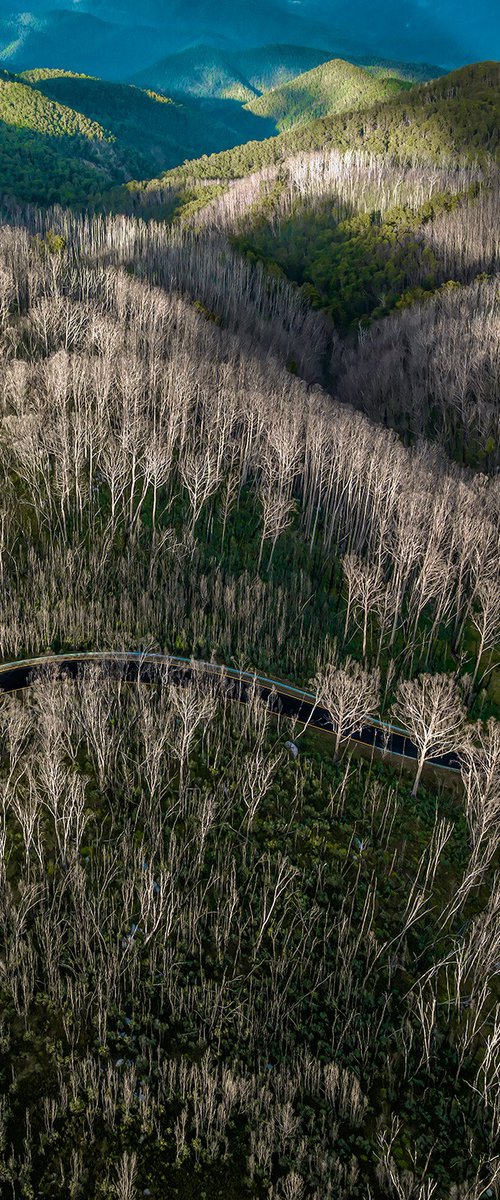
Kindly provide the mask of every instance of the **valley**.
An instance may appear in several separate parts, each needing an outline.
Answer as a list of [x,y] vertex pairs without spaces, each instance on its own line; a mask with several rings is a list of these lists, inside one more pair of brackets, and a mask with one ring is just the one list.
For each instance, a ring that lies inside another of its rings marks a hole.
[[368,23],[366,5],[284,4],[144,4],[139,24],[124,0],[46,11],[42,0],[32,14],[2,14],[0,94],[0,1195],[21,1200],[495,1200],[500,1186],[500,859],[500,311],[499,64],[474,48],[495,42],[495,23],[480,0],[475,30],[461,7],[382,4],[379,22]]

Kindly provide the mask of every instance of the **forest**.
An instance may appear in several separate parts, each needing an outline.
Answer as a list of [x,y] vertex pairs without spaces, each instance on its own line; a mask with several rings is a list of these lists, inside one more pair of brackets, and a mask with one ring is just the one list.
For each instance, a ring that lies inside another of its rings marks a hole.
[[[263,267],[268,287],[278,287],[289,279],[297,302],[318,313],[316,327],[322,348],[308,377],[382,424],[393,427],[408,445],[422,437],[440,444],[448,456],[484,472],[495,470],[500,460],[497,273],[499,257],[500,195],[497,167],[462,166],[422,169],[372,155],[327,151],[291,157],[278,167],[263,169],[235,182],[179,181],[138,193],[130,209],[168,220],[176,228],[223,240],[245,256],[257,279]],[[294,353],[287,362],[291,369],[298,367]]]
[[[107,665],[83,665],[72,678],[58,665],[35,667],[27,688],[0,693],[0,1195],[18,1200],[408,1200],[494,1200],[500,1189],[500,558],[498,229],[499,195],[489,63],[409,89],[373,108],[372,133],[347,142],[362,112],[309,121],[263,144],[259,161],[250,145],[84,201],[47,192],[38,206],[13,190],[4,198],[0,245],[0,664],[67,652],[106,651]],[[43,110],[67,100],[90,123],[104,102],[101,81],[35,70],[25,80]],[[256,675],[304,688],[331,716],[329,734],[266,705]],[[378,719],[406,731],[417,751],[414,759],[356,749],[355,736],[365,721]],[[167,665],[132,682],[119,664],[120,652],[161,652]],[[255,676],[244,704],[201,665],[219,664]],[[114,91],[114,137],[139,137],[124,89]],[[169,655],[183,655],[191,667],[179,681],[168,671]],[[455,145],[445,150],[446,130],[460,109]],[[400,154],[401,112],[408,113],[408,150]],[[383,157],[376,150],[381,128],[390,130]],[[91,125],[87,141],[112,147]],[[432,764],[451,752],[456,770]],[[161,110],[173,106],[132,88]]]
[[492,851],[500,754],[498,726],[483,736],[484,760],[472,748],[464,763],[466,817],[452,796],[423,791],[417,797],[385,767],[334,759],[308,733],[294,762],[284,748],[285,731],[271,721],[257,694],[243,707],[194,681],[188,687],[127,685],[94,669],[75,682],[43,672],[25,695],[6,697],[1,710],[3,840],[0,928],[10,947],[0,966],[3,1020],[0,1063],[7,1087],[0,1115],[4,1152],[0,1178],[14,1195],[119,1197],[150,1196],[266,1198],[493,1196],[498,1130],[498,991],[493,978],[498,954],[498,893]]
[[62,204],[82,206],[97,204],[100,196],[112,187],[134,179],[149,178],[205,151],[215,151],[234,146],[247,137],[265,137],[275,132],[274,122],[255,116],[240,105],[221,102],[216,112],[204,109],[196,100],[173,100],[148,88],[108,81],[62,70],[36,68],[19,75],[0,69],[0,196],[9,203]]
[[403,90],[411,88],[412,83],[381,72],[372,73],[356,65],[338,60],[332,60],[278,87],[272,88],[256,99],[252,99],[247,105],[248,109],[258,115],[272,117],[280,132],[308,122],[317,118],[339,112],[366,108],[384,101]]
[[497,62],[485,62],[461,69],[417,86],[391,100],[373,104],[366,108],[310,121],[260,143],[251,142],[219,154],[206,156],[175,171],[175,176],[185,178],[240,178],[262,168],[279,164],[294,154],[336,148],[342,151],[367,151],[384,157],[389,156],[404,164],[420,160],[429,165],[463,162],[487,162],[498,155],[499,66]]
[[[60,211],[2,231],[2,656],[5,661],[47,649],[152,646],[267,670],[311,685],[333,713],[368,711],[384,712],[414,731],[424,764],[433,747],[461,749],[463,792],[431,779],[409,781],[388,765],[352,761],[338,740],[337,757],[312,734],[276,725],[258,699],[241,708],[205,686],[147,688],[87,670],[77,684],[43,671],[26,694],[1,700],[4,860],[1,963],[4,1180],[16,1196],[152,1196],[347,1197],[483,1197],[498,1171],[498,890],[496,870],[500,757],[497,680],[500,603],[498,578],[499,480],[465,472],[423,444],[411,451],[392,433],[285,369],[296,342],[305,348],[297,372],[312,379],[324,352],[321,321],[283,280],[274,286],[221,243],[195,234],[122,218],[85,220]],[[296,761],[283,748],[290,735],[301,748]]]

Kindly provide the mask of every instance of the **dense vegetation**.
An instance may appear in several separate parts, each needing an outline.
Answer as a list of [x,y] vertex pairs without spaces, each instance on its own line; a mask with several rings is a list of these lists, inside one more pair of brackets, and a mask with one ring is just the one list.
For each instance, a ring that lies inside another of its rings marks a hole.
[[385,77],[378,73],[372,74],[362,68],[338,59],[333,60],[295,78],[290,82],[274,88],[248,103],[247,108],[256,115],[272,119],[280,132],[322,117],[348,111],[350,112],[383,102],[412,85],[391,77]]
[[286,1200],[395,1200],[402,1195],[472,1198],[489,1195],[498,1137],[495,1044],[498,1033],[498,896],[491,847],[499,817],[484,830],[470,790],[467,816],[454,796],[425,790],[416,798],[388,770],[347,760],[339,764],[310,736],[299,736],[300,755],[292,760],[285,747],[286,726],[276,728],[256,692],[250,704],[238,706],[195,679],[188,687],[126,685],[93,669],[75,683],[43,673],[25,695],[5,697],[0,705],[2,806],[0,998],[2,1005],[0,1130],[5,1151],[0,1168],[1,1184],[15,1196],[152,1198]]
[[80,204],[94,200],[112,185],[133,178],[149,177],[205,150],[234,145],[248,134],[265,136],[275,127],[240,108],[221,108],[216,116],[193,104],[173,103],[165,96],[133,86],[109,82],[61,71],[36,69],[18,77],[4,71],[0,77],[0,195],[24,202]]
[[[414,88],[393,101],[386,98],[395,89],[407,88],[409,84],[333,61],[246,106],[234,100],[172,102],[157,93],[61,71],[35,70],[20,78],[5,72],[0,89],[0,142],[3,147],[0,192],[15,200],[43,203],[88,203],[130,211],[153,206],[157,215],[170,212],[155,201],[158,192],[175,186],[202,189],[208,184],[243,177],[260,168],[267,170],[285,166],[289,155],[336,146],[342,150],[362,148],[400,160],[444,161],[455,167],[457,160],[480,161],[486,168],[496,156],[498,123],[498,73],[494,64],[483,64]],[[331,110],[348,105],[349,112],[316,120],[309,118],[318,108]],[[258,133],[258,139],[215,154],[206,153],[218,147],[231,146]],[[268,136],[280,121],[295,126],[276,138]],[[128,184],[117,190],[122,181],[142,178],[150,182]],[[158,178],[158,171],[189,160]],[[355,108],[371,98],[370,107]],[[201,148],[206,152],[201,159],[195,159]]]
[[393,100],[367,109],[312,121],[261,143],[248,143],[229,152],[211,156],[185,167],[177,176],[204,178],[240,178],[256,170],[283,162],[289,155],[333,147],[343,150],[363,150],[391,156],[404,163],[420,160],[429,164],[480,159],[484,162],[497,157],[500,122],[499,99],[499,64],[489,62],[464,68],[434,81],[417,86]]
[[274,130],[274,122],[253,120],[250,114],[238,106],[220,105],[209,113],[196,104],[172,103],[168,96],[146,89],[57,72],[37,71],[26,73],[24,77],[32,80],[39,91],[105,124],[118,145],[125,148],[129,154],[129,172],[140,178],[144,171],[144,163],[149,168],[144,174],[153,174],[167,159],[181,161],[194,155],[193,146],[202,146],[208,151],[213,144],[234,144],[235,139],[256,136],[264,137]]
[[399,61],[365,55],[360,58],[353,57],[349,60],[367,70],[374,75],[395,78],[410,83],[422,82],[437,78],[447,73],[443,68],[422,61],[412,62]]
[[[60,103],[56,98],[43,95],[36,87],[29,86],[31,81],[18,78],[3,70],[0,79],[0,120],[5,124],[17,129],[28,129],[45,135],[49,138],[62,137],[66,138],[77,137],[85,138],[90,141],[105,140],[109,135],[97,121],[90,119],[83,113],[74,111],[68,105]],[[41,74],[50,78],[50,73],[46,72]],[[34,77],[38,78],[38,73],[34,72]]]
[[[331,61],[332,54],[305,46],[276,44],[235,51],[222,51],[212,46],[198,45],[169,56],[138,74],[134,82],[159,88],[167,92],[191,95],[201,98],[230,98],[249,101],[255,96],[281,87],[297,77]],[[445,73],[439,67],[424,63],[407,63],[369,56],[352,62],[375,76],[391,77],[410,83],[435,78]]]
[[137,76],[136,82],[143,86],[149,85],[173,94],[178,93],[203,98],[233,99],[245,102],[310,70],[329,59],[328,53],[306,47],[281,45],[262,46],[240,51],[223,51],[212,46],[197,45],[155,63]]
[[[276,226],[275,218],[259,221],[235,239],[237,246],[253,260],[258,259],[271,269],[278,267],[303,290],[313,305],[327,312],[342,330],[355,329],[385,315],[398,305],[408,304],[425,293],[431,293],[445,281],[438,247],[434,248],[432,234],[435,221],[447,213],[454,214],[461,205],[469,213],[466,194],[436,194],[419,208],[403,205],[387,209],[383,215],[378,211],[356,213],[339,220],[338,204],[331,202],[301,210]],[[470,185],[473,196],[476,185]]]

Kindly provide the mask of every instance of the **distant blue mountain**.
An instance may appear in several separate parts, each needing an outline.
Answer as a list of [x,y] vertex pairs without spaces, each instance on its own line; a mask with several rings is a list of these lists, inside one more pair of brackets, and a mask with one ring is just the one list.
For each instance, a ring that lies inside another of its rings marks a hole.
[[126,79],[130,73],[130,64],[138,64],[138,70],[150,64],[158,54],[158,34],[153,28],[115,25],[89,13],[61,9],[44,11],[39,3],[37,11],[20,13],[6,12],[4,3],[0,0],[0,67],[17,71],[40,67],[58,68],[100,76],[114,80]]
[[274,43],[314,47],[333,56],[349,58],[377,56],[408,62],[435,62],[449,69],[469,62],[500,57],[500,0],[417,0],[216,0],[142,0],[139,6],[136,0],[28,0],[30,12],[19,12],[12,0],[0,0],[0,65],[18,70],[35,66],[55,66],[101,74],[113,79],[127,79],[161,58],[200,44],[231,50]]

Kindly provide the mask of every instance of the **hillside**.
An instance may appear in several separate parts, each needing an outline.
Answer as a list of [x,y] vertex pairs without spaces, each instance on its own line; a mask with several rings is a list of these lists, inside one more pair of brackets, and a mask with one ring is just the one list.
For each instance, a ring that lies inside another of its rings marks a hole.
[[114,24],[102,15],[74,9],[67,11],[63,8],[34,11],[6,11],[3,3],[0,9],[0,64],[16,72],[33,68],[41,63],[48,67],[91,73],[113,79],[120,79],[140,70],[158,55],[158,39],[155,30],[139,23],[132,29]]
[[48,202],[82,202],[90,195],[109,185],[113,179],[126,178],[126,174],[116,157],[111,133],[99,123],[44,95],[18,77],[2,71],[0,78],[0,194],[23,201]]
[[[431,143],[432,171],[397,156],[343,153],[329,147],[306,154],[294,154],[238,180],[210,183],[210,160],[203,161],[208,180],[197,179],[191,165],[166,177],[164,190],[129,188],[126,193],[138,212],[147,211],[148,195],[154,204],[169,201],[179,222],[227,236],[257,272],[264,267],[268,279],[287,279],[307,303],[323,313],[342,337],[343,349],[335,347],[322,379],[336,395],[340,393],[376,420],[384,420],[409,442],[423,435],[445,447],[448,454],[474,468],[495,470],[500,463],[498,381],[494,350],[498,320],[490,313],[495,288],[480,287],[482,282],[499,271],[500,251],[498,240],[500,191],[494,170],[491,139],[497,119],[490,115],[498,101],[493,87],[498,67],[484,63],[419,88],[420,109],[453,103],[462,119],[464,167],[458,168],[458,157],[442,140],[443,167],[437,168],[436,143]],[[427,344],[420,331],[429,328],[431,353],[424,365],[424,353],[408,354],[408,331],[417,330],[417,345]],[[384,349],[384,401],[372,378],[377,346]],[[367,330],[393,314],[388,331],[367,337]],[[456,351],[448,361],[445,347],[448,336],[456,347],[468,347],[465,357]],[[261,147],[294,144],[295,131]],[[389,388],[391,362],[398,384]],[[306,135],[327,121],[303,127]],[[461,385],[465,393],[459,405],[456,398]],[[118,211],[121,197],[111,198]],[[430,152],[422,138],[423,153]]]
[[[500,1200],[500,436],[500,273],[499,65],[487,62],[422,84],[407,63],[315,61],[286,44],[253,49],[255,37],[339,26],[377,46],[381,41],[380,7],[361,0],[149,0],[73,0],[109,20],[157,22],[156,60],[178,84],[164,91],[47,65],[0,77],[0,1200],[483,1200]],[[418,41],[428,59],[449,0],[385,0],[396,43]],[[199,32],[218,46],[191,48]]]
[[[49,68],[28,70],[20,76],[4,71],[1,83],[0,110],[0,144],[3,148],[3,161],[0,165],[0,191],[21,201],[83,203],[132,180],[154,180],[143,192],[158,189],[157,177],[174,170],[174,178],[234,177],[280,159],[296,149],[353,141],[349,129],[355,129],[360,140],[356,109],[370,113],[370,121],[376,130],[379,122],[390,122],[397,132],[402,116],[399,97],[389,102],[386,97],[410,86],[408,82],[388,78],[340,60],[332,60],[257,98],[254,93],[260,85],[304,60],[289,48],[270,47],[258,62],[253,53],[240,56],[239,85],[235,81],[235,64],[229,58],[225,80],[221,75],[223,56],[215,59],[219,74],[208,77],[211,55],[202,56],[198,85],[215,95],[181,100],[136,85],[114,83],[84,74]],[[429,105],[429,97],[439,109],[441,101],[423,87],[413,89]],[[277,138],[273,136],[278,126],[298,125]],[[478,94],[480,121],[484,121],[487,106]],[[234,98],[217,99],[215,93],[226,89]],[[317,113],[334,110],[338,115],[317,119]],[[241,104],[248,94],[254,95],[251,104]],[[460,108],[454,89],[451,105]],[[442,89],[443,79],[431,86]],[[251,66],[250,76],[243,74]]]
[[486,161],[498,158],[500,119],[500,63],[486,62],[470,66],[418,86],[392,100],[369,108],[312,121],[261,143],[249,143],[224,154],[220,154],[189,164],[174,174],[177,179],[232,179],[241,178],[258,169],[282,162],[292,154],[334,147],[344,150],[362,150],[384,155],[388,154],[402,162],[411,162],[416,159],[429,163],[479,159]]
[[42,134],[50,138],[84,138],[90,141],[105,141],[110,139],[110,133],[96,120],[88,118],[84,113],[76,111],[68,105],[46,95],[35,86],[31,86],[29,81],[7,72],[0,71],[0,122],[15,129],[28,129]]
[[[500,736],[494,679],[499,627],[495,614],[499,498],[497,482],[453,466],[422,439],[410,450],[396,435],[313,385],[328,349],[339,351],[330,328],[285,281],[253,269],[221,239],[150,223],[31,211],[25,221],[0,230],[0,487],[0,654],[4,662],[59,649],[131,648],[139,673],[143,647],[239,665],[307,686],[330,713],[336,737],[306,730],[265,706],[256,681],[242,705],[193,667],[178,686],[167,668],[138,682],[114,667],[91,666],[73,678],[46,664],[24,691],[1,695],[0,996],[2,1011],[1,1066],[9,1103],[0,1104],[0,1136],[10,1155],[1,1165],[12,1195],[57,1200],[195,1200],[399,1200],[404,1197],[481,1200],[498,1147],[498,1078],[488,1050],[500,1037],[498,844]],[[419,760],[401,768],[380,749],[376,760],[356,761],[350,739],[367,713],[403,724],[419,741]],[[436,744],[462,756],[462,780],[429,765]]]
[[38,71],[24,75],[39,91],[76,109],[81,112],[106,124],[116,141],[153,162],[168,157],[183,161],[190,156],[190,147],[195,144],[207,150],[215,144],[234,145],[238,139],[254,136],[263,137],[274,129],[274,122],[255,117],[238,106],[222,103],[209,112],[195,102],[172,102],[168,96],[131,85],[113,83],[63,72]]
[[225,51],[209,45],[197,45],[158,61],[135,77],[134,82],[162,89],[169,93],[176,93],[210,99],[219,98],[234,99],[244,102],[269,89],[284,83],[328,60],[328,53],[300,46],[272,45],[253,48],[241,51]]
[[[149,86],[163,90],[170,94],[189,95],[204,99],[229,98],[243,102],[250,101],[270,90],[278,88],[331,60],[332,56],[328,52],[306,47],[276,44],[237,51],[222,50],[211,45],[199,45],[169,56],[151,65],[131,80],[142,86]],[[369,57],[365,60],[354,60],[359,67],[365,67],[370,74],[394,77],[412,83],[437,77],[443,73],[441,68],[427,64],[405,63]]]
[[[389,58],[400,62],[437,63],[448,69],[484,58],[500,56],[500,11],[496,0],[476,0],[475,5],[458,5],[451,0],[437,0],[432,5],[421,0],[385,0],[374,7],[370,0],[338,0],[334,5],[321,0],[218,0],[192,0],[188,5],[180,0],[147,0],[139,6],[130,0],[31,0],[26,11],[14,0],[1,0],[0,45],[7,65],[17,70],[42,64],[80,70],[114,79],[128,79],[159,60],[197,45],[210,45],[223,53],[277,43],[316,48],[359,63],[370,58]],[[303,71],[317,64],[306,63]]]
[[112,83],[95,78],[54,70],[32,70],[19,77],[5,71],[0,79],[0,192],[24,201],[81,203],[117,183],[154,174],[203,151],[238,143],[245,128],[262,130],[263,137],[270,126],[249,113],[223,108],[217,118],[196,105],[173,102],[164,96],[129,85]]
[[281,86],[273,89],[247,104],[247,109],[256,115],[273,120],[281,132],[318,118],[370,107],[388,100],[401,91],[408,89],[412,85],[393,78],[377,74],[373,75],[362,68],[339,59],[333,59]]
[[255,91],[239,68],[236,59],[230,55],[210,46],[199,46],[165,58],[155,63],[135,77],[134,81],[143,86],[149,86],[160,89],[172,94],[186,95],[206,99],[232,99],[243,103],[255,96]]
[[411,83],[424,82],[428,80],[438,78],[448,72],[443,68],[426,62],[405,62],[366,55],[359,59],[354,56],[351,61],[357,65],[363,67],[372,74],[394,77]]

